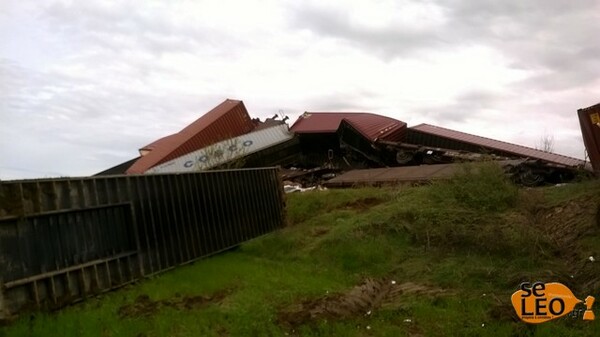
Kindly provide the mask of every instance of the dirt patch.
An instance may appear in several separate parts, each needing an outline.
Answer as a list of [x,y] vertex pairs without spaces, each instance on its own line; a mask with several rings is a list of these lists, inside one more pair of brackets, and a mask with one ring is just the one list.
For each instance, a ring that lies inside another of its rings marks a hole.
[[322,236],[326,234],[330,231],[330,229],[326,227],[315,227],[310,230],[310,233],[311,237],[318,237]]
[[385,200],[373,197],[369,197],[367,198],[361,199],[351,202],[344,204],[341,208],[349,209],[354,210],[366,210],[378,205],[384,202]]
[[600,262],[596,259],[600,259],[600,252],[585,246],[583,242],[585,238],[592,237],[600,235],[600,199],[587,196],[572,200],[556,206],[547,208],[536,207],[530,214],[531,223],[545,236],[552,245],[555,255],[563,261],[563,267],[549,280],[558,282],[562,282],[578,293],[594,293],[600,290]]
[[177,295],[173,298],[163,300],[153,301],[149,296],[144,294],[137,297],[133,303],[121,306],[118,310],[118,314],[120,318],[149,317],[155,315],[161,308],[168,307],[180,310],[189,310],[196,309],[211,303],[216,303],[220,302],[232,292],[232,289],[225,289],[206,296],[183,296]]
[[503,301],[497,303],[490,308],[488,312],[489,317],[495,321],[502,322],[518,322],[521,320],[516,313],[514,308],[509,301]]
[[398,284],[390,280],[379,280],[367,279],[361,284],[352,288],[348,292],[332,294],[321,298],[303,301],[302,303],[293,305],[280,311],[278,317],[278,323],[283,326],[290,327],[296,327],[302,325],[324,320],[335,320],[361,316],[368,316],[375,310],[382,307],[393,307],[400,303],[402,295],[416,295],[433,296],[447,292],[441,289],[409,282]]
[[220,337],[225,337],[229,336],[229,332],[226,327],[220,326],[219,326],[216,331],[217,335]]
[[587,236],[598,232],[598,223],[597,214],[599,205],[597,201],[587,198],[583,198],[568,202],[559,206],[546,209],[539,210],[536,215],[537,220],[534,224],[547,235],[561,252],[569,257],[574,253],[578,252],[580,247],[580,240]]

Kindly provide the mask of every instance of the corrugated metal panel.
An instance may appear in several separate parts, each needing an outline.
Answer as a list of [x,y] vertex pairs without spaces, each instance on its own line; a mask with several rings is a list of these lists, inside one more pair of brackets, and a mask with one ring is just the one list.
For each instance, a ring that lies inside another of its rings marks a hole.
[[191,152],[175,159],[149,169],[146,173],[160,173],[191,172],[201,170],[209,169],[246,156],[256,152],[284,142],[293,138],[293,134],[288,131],[287,125],[283,124],[270,128],[264,129],[220,142],[199,150]]
[[[369,185],[381,186],[382,185],[398,185],[429,182],[434,180],[449,179],[461,168],[463,164],[457,163],[445,164],[384,168],[355,170],[347,172],[324,183],[325,187],[359,187]],[[524,160],[509,160],[497,162],[504,167],[509,165],[514,166],[521,164]]]
[[328,181],[324,185],[327,187],[347,187],[371,185],[396,185],[400,184],[424,182],[439,179],[448,178],[452,176],[457,168],[457,164],[441,164],[437,165],[429,165],[387,168],[356,170],[350,171]]
[[154,148],[147,154],[134,163],[126,172],[130,174],[143,173],[152,167],[197,150],[220,141],[245,134],[253,130],[254,126],[242,101],[232,100],[228,99],[176,134],[162,139],[151,144]]
[[353,115],[353,113],[339,113],[317,112],[304,112],[290,128],[291,131],[299,134],[310,133],[335,133],[339,127],[342,120],[346,117]]
[[174,133],[176,134],[169,135],[161,138],[139,149],[141,151],[145,150],[150,151],[160,147],[164,144],[168,144],[174,140],[174,137],[178,137],[178,133]]
[[586,147],[587,152],[594,171],[600,172],[600,103],[590,107],[578,110],[578,115],[585,147]]
[[387,117],[371,114],[360,114],[345,118],[344,120],[350,124],[358,131],[370,140],[373,141],[379,140],[394,141],[401,141],[405,133],[403,133],[406,129],[406,123]]
[[[543,151],[528,147],[492,139],[427,124],[422,124],[409,128],[410,131],[416,131],[421,133],[475,146],[477,147],[499,151],[521,157],[526,157],[538,159],[548,162],[568,166],[585,166],[585,161],[579,159],[553,153],[548,153]],[[430,144],[422,144],[422,145],[443,147],[447,147],[448,144],[441,145],[434,142]],[[447,148],[458,150],[463,150],[454,146]],[[414,139],[409,139],[408,142],[414,142]]]
[[393,141],[400,141],[403,137],[403,133],[406,129],[406,123],[389,117],[368,113],[357,112],[353,113],[329,112],[306,112],[291,126],[291,131],[301,134],[312,133],[335,133],[343,120],[350,124],[359,132],[369,140],[373,142],[379,139]]
[[91,296],[231,248],[243,242],[282,227],[285,223],[285,206],[283,188],[277,167],[255,169],[212,171],[196,173],[48,179],[13,181],[0,181],[0,322],[23,309],[40,308],[57,308]]

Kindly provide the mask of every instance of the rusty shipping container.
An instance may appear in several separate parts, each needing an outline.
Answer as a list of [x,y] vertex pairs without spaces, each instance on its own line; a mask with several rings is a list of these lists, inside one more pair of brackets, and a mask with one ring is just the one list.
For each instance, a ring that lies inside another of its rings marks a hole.
[[406,123],[392,118],[371,113],[357,112],[306,112],[291,126],[290,130],[298,134],[317,134],[336,133],[343,121],[350,125],[370,142],[374,142],[378,140],[395,141],[402,141],[406,128]]
[[438,165],[428,165],[401,167],[352,170],[325,182],[323,185],[329,188],[342,188],[372,186],[399,185],[406,185],[417,184],[442,179],[447,179],[453,175],[460,166],[456,164],[440,164]]
[[[449,179],[464,168],[463,164],[459,163],[453,163],[449,164],[424,165],[416,166],[394,167],[383,168],[352,170],[325,182],[323,185],[329,188],[343,188],[354,187],[377,186],[413,185],[426,183],[437,180],[445,180]],[[497,164],[504,169],[507,170],[528,162],[525,158],[524,159],[510,160],[497,161]]]
[[462,150],[472,152],[486,152],[508,157],[516,157],[538,159],[550,163],[572,167],[585,167],[585,161],[580,159],[543,151],[528,147],[488,138],[462,132],[428,124],[422,124],[409,128],[407,134],[407,142],[413,144],[457,150]]
[[578,116],[582,133],[584,143],[586,150],[594,171],[598,174],[600,174],[600,103],[589,107],[578,110]]
[[375,157],[370,155],[373,145],[379,141],[388,141],[397,142],[403,140],[407,128],[406,123],[389,117],[363,112],[305,112],[290,128],[298,137],[302,154],[302,159],[299,165],[306,167],[320,166],[326,163],[337,165],[349,165],[347,160],[343,159],[350,150],[360,158],[366,157],[370,160],[376,162]]
[[131,166],[127,171],[128,174],[139,174],[144,172],[155,166],[197,150],[218,142],[245,134],[253,130],[254,125],[242,101],[228,99],[176,134],[165,137],[141,149],[141,151],[144,155]]

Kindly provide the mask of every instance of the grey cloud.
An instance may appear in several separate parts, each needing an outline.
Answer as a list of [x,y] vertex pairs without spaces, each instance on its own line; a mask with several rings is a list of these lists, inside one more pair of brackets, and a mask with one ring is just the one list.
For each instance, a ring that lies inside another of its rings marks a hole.
[[[143,50],[158,55],[168,52],[212,53],[227,57],[231,55],[231,49],[243,47],[247,42],[215,28],[202,25],[202,21],[184,20],[177,20],[168,15],[168,8],[153,8],[132,2],[104,3],[92,1],[78,1],[68,4],[60,2],[55,2],[48,6],[41,15],[53,23],[49,28],[72,37],[74,43],[83,43],[109,49],[116,52],[130,50]],[[229,53],[223,53],[221,48],[228,49]]]
[[483,108],[490,107],[494,103],[501,99],[503,96],[497,93],[489,91],[479,90],[471,90],[458,95],[456,100],[472,107],[476,107]]
[[[134,157],[139,147],[163,136],[177,131],[226,98],[244,99],[252,116],[270,117],[281,107],[287,115],[294,116],[306,110],[394,112],[393,99],[365,90],[336,91],[310,96],[300,92],[275,97],[269,90],[246,92],[233,81],[218,82],[220,74],[210,75],[216,89],[202,89],[193,95],[185,86],[188,75],[158,64],[160,57],[167,53],[182,53],[210,57],[197,59],[204,61],[215,55],[234,62],[249,48],[259,47],[260,38],[244,40],[222,27],[210,27],[199,20],[181,19],[170,14],[170,9],[153,8],[144,2],[118,2],[112,7],[88,1],[74,1],[69,4],[56,2],[42,9],[28,8],[51,38],[57,39],[63,59],[52,59],[49,68],[39,67],[37,71],[21,67],[17,63],[0,58],[0,156],[5,166],[52,174],[91,174]],[[290,43],[299,31],[308,30],[323,44],[335,40],[376,55],[385,61],[452,52],[466,46],[486,46],[504,55],[511,67],[532,72],[530,77],[507,88],[510,93],[476,90],[466,91],[445,106],[429,105],[427,101],[411,101],[409,105],[421,106],[413,111],[401,111],[400,120],[433,121],[441,125],[466,123],[475,118],[485,121],[482,110],[505,111],[507,115],[501,122],[508,124],[520,115],[572,131],[556,136],[567,153],[575,154],[581,147],[575,110],[598,102],[590,83],[598,80],[600,44],[595,43],[600,26],[600,11],[587,1],[476,1],[452,0],[423,2],[438,9],[445,16],[440,26],[412,27],[397,22],[382,28],[372,28],[353,22],[345,7],[329,8],[314,4],[288,6],[288,18],[294,31],[273,32],[286,39],[282,49],[289,48],[292,64],[303,49],[303,39]],[[548,97],[545,102],[527,105],[519,99],[531,95]],[[580,93],[557,97],[546,95],[544,91],[563,95],[565,90],[583,88]],[[168,82],[178,83],[169,90]],[[510,125],[517,133],[522,131],[516,126]],[[2,179],[7,169],[0,168]]]
[[[9,78],[0,83],[0,88],[10,86],[10,91],[0,90],[0,112],[2,119],[0,126],[0,157],[3,158],[0,176],[5,179],[21,167],[25,176],[48,175],[92,174],[106,168],[112,163],[116,164],[136,156],[138,148],[156,139],[179,130],[225,98],[209,93],[195,95],[167,92],[138,92],[119,86],[115,86],[63,76],[54,72],[43,72],[26,69],[0,58],[0,74],[10,74]],[[22,82],[21,78],[36,79]],[[57,153],[65,154],[57,157]]]
[[422,116],[426,119],[431,119],[439,123],[445,124],[449,122],[462,123],[466,122],[473,112],[457,105],[449,107],[445,106],[443,107],[439,107],[423,108],[418,110]]
[[417,109],[418,113],[427,119],[431,119],[441,123],[446,123],[450,122],[459,123],[465,123],[471,118],[479,116],[482,110],[493,109],[498,107],[502,102],[502,100],[507,98],[506,94],[502,94],[489,91],[477,90],[471,90],[463,93],[457,96],[454,102],[450,104],[431,106]]
[[343,92],[336,92],[310,97],[303,102],[303,111],[344,112],[372,112],[376,113],[380,108],[379,104],[376,103],[376,94],[365,90],[353,90],[355,91]]
[[599,76],[600,70],[599,45],[595,43],[600,26],[600,9],[596,2],[560,0],[541,3],[531,0],[495,1],[491,0],[481,1],[456,0],[428,2],[424,3],[440,8],[445,17],[444,23],[432,29],[423,30],[418,27],[412,29],[394,24],[378,29],[362,27],[352,21],[345,7],[334,9],[314,4],[292,7],[293,28],[307,29],[320,36],[335,38],[372,53],[376,53],[386,60],[413,56],[417,53],[451,51],[462,46],[484,45],[493,48],[506,56],[512,67],[534,71],[536,75],[524,82],[523,87],[537,81],[543,90],[555,90],[588,84]]
[[433,48],[451,47],[447,40],[437,31],[424,31],[420,29],[412,29],[393,25],[383,28],[372,28],[361,26],[351,20],[344,7],[336,9],[304,4],[291,7],[291,24],[293,28],[311,30],[315,35],[339,39],[350,43],[356,47],[363,48],[377,53],[386,59],[391,59],[412,53],[419,50]]

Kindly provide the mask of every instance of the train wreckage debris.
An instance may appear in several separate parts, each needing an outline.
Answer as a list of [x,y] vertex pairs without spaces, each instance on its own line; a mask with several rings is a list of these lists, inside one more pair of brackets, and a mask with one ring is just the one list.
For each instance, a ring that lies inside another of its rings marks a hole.
[[[346,187],[363,185],[414,184],[449,178],[461,163],[488,161],[497,161],[515,183],[527,186],[570,182],[580,175],[592,175],[592,166],[588,161],[427,124],[408,127],[406,123],[389,117],[363,112],[305,112],[290,127],[286,122],[289,117],[277,115],[262,121],[257,118],[251,119],[242,101],[228,99],[176,134],[160,139],[140,149],[139,157],[102,172],[97,175],[129,173],[172,173],[219,169],[281,166],[281,179],[287,183],[287,192],[305,191],[315,186]],[[599,170],[600,122],[596,120],[600,105],[578,110],[586,147],[595,170]]]

